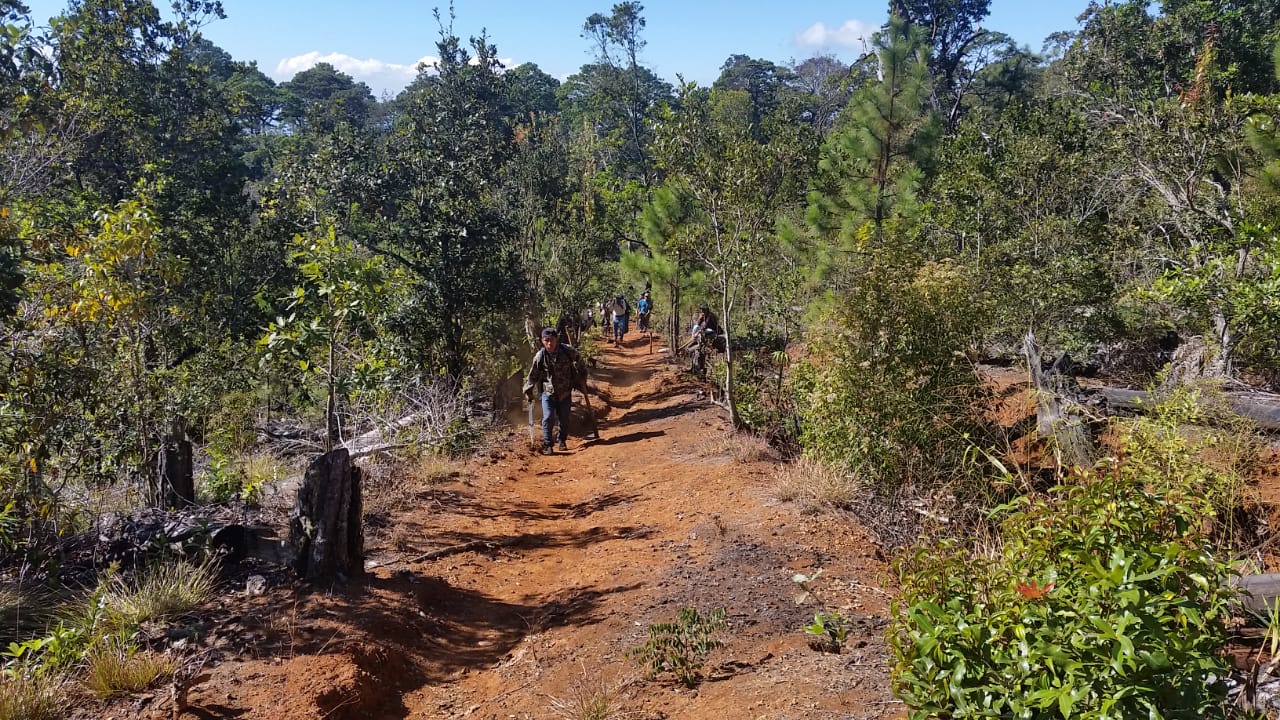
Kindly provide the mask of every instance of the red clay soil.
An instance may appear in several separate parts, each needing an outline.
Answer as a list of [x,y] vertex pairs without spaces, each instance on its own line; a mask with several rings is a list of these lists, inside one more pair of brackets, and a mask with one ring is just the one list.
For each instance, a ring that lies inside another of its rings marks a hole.
[[[239,621],[248,649],[211,669],[209,679],[190,689],[190,707],[178,717],[277,720],[381,718],[596,718],[571,709],[578,700],[605,695],[612,719],[709,718],[722,719],[899,718],[905,710],[889,691],[884,633],[890,591],[881,586],[887,572],[874,545],[857,525],[828,516],[806,516],[770,496],[779,465],[771,460],[737,460],[723,415],[640,338],[633,337],[622,348],[606,347],[592,376],[602,440],[573,439],[568,452],[546,457],[533,453],[523,427],[447,482],[405,487],[404,510],[393,514],[387,529],[369,532],[367,577],[333,588],[277,587],[245,602]],[[729,625],[707,663],[708,680],[691,690],[665,680],[645,681],[626,651],[644,643],[650,623],[673,621],[681,607],[726,608]],[[816,652],[801,628],[823,609],[840,611],[855,623],[843,654]],[[170,718],[173,707],[165,692],[151,701],[110,712],[107,717]],[[813,599],[799,605],[793,575],[824,569]],[[424,552],[461,546],[473,549],[415,562]]]

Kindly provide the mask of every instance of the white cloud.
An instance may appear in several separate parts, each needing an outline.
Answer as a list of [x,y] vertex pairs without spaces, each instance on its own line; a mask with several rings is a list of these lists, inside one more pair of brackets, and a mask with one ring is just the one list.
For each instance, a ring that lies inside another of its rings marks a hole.
[[820,48],[842,47],[862,51],[866,49],[872,35],[880,28],[857,19],[851,19],[846,21],[837,28],[828,27],[824,22],[819,21],[797,34],[795,39],[797,44],[803,47]]
[[[288,81],[298,73],[321,63],[331,64],[337,69],[370,86],[375,95],[381,96],[385,92],[395,95],[417,76],[419,66],[424,65],[431,69],[438,61],[438,57],[424,56],[410,64],[389,62],[373,58],[361,59],[342,53],[332,52],[324,55],[315,50],[299,55],[282,59],[277,63],[273,76],[278,81]],[[500,62],[507,67],[513,67],[512,59],[500,57]]]
[[336,52],[324,54],[312,51],[283,59],[277,63],[273,76],[278,81],[288,81],[298,73],[321,63],[329,63],[337,69],[370,86],[374,93],[379,95],[384,91],[397,93],[416,77],[418,64],[433,65],[437,59],[428,55],[411,64],[394,63],[372,58],[363,59]]

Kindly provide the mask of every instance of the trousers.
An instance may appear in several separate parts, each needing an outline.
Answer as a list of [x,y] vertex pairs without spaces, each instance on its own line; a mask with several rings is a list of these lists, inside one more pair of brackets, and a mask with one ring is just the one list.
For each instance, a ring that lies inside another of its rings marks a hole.
[[569,432],[568,427],[572,404],[572,397],[568,396],[562,399],[557,399],[548,393],[541,394],[542,414],[543,445],[549,447],[553,445],[553,429],[558,420],[559,428],[559,443],[567,442]]

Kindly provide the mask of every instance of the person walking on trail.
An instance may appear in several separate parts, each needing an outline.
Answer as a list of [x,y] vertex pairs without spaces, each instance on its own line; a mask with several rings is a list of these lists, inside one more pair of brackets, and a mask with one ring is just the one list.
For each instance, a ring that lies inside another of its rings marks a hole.
[[526,399],[532,403],[535,395],[540,396],[543,414],[542,425],[543,439],[542,454],[549,455],[553,453],[554,428],[558,424],[558,449],[566,452],[573,390],[578,389],[586,393],[587,369],[580,353],[570,345],[560,343],[558,334],[554,328],[548,327],[541,331],[542,348],[535,354],[523,388]]
[[652,310],[652,302],[650,297],[650,293],[647,289],[641,296],[637,303],[636,307],[638,315],[638,328],[640,332],[648,332],[650,328],[650,314]]
[[621,342],[626,333],[630,310],[631,309],[623,294],[618,294],[611,303],[610,309],[612,314],[613,340],[616,345]]
[[692,328],[690,341],[684,347],[692,352],[692,370],[700,376],[705,374],[707,360],[710,353],[714,351],[724,351],[725,343],[717,316],[710,309],[707,305],[703,304]]

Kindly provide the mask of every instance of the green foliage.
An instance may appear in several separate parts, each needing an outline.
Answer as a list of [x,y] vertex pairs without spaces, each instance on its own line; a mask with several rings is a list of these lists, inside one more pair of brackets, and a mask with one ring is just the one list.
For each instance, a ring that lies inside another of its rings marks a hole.
[[870,223],[877,234],[890,220],[914,216],[918,204],[917,191],[931,159],[940,130],[936,117],[927,110],[928,82],[926,53],[920,29],[894,16],[887,27],[876,36],[875,47],[882,79],[860,89],[846,110],[839,127],[824,146],[815,179],[815,189],[810,192],[807,222],[827,245],[820,248],[826,264],[833,262],[832,256],[864,245],[863,226]]
[[[306,236],[295,235],[293,258],[303,282],[284,301],[284,310],[267,327],[267,334],[258,341],[264,352],[263,361],[280,360],[294,364],[303,377],[319,378],[326,388],[326,452],[338,439],[338,398],[350,392],[351,379],[368,372],[369,357],[364,352],[339,352],[339,348],[350,349],[361,341],[386,298],[387,274],[380,259],[358,249],[350,239],[340,235],[330,223]],[[356,355],[357,362],[342,361],[350,354]]]
[[80,661],[91,640],[90,632],[83,628],[66,626],[60,623],[45,636],[30,639],[21,643],[11,642],[0,655],[6,658],[6,668],[12,673],[27,677],[44,677],[64,671]]
[[628,651],[628,655],[641,667],[647,679],[653,680],[664,673],[670,672],[677,681],[688,687],[693,687],[701,680],[700,671],[709,653],[724,644],[713,636],[727,627],[726,613],[723,607],[702,615],[696,608],[680,608],[676,622],[669,623],[654,623],[649,626],[649,638],[645,644]]
[[956,266],[944,263],[924,265],[914,276],[901,274],[889,266],[877,266],[867,274],[867,281],[830,309],[824,319],[810,328],[810,356],[796,366],[792,378],[803,423],[800,440],[807,454],[851,473],[865,486],[877,492],[910,485],[924,490],[973,471],[962,459],[969,442],[981,442],[985,436],[980,404],[984,390],[964,355],[976,326],[974,304],[963,301],[971,295],[968,277]]
[[266,452],[250,452],[240,455],[225,455],[217,451],[209,449],[210,463],[201,487],[204,497],[211,502],[227,502],[234,499],[251,506],[258,504],[266,490],[281,479],[281,463],[279,459]]
[[[1221,707],[1225,661],[1217,652],[1226,639],[1233,565],[1215,554],[1202,522],[1210,508],[1194,487],[1140,465],[1122,466],[1099,477],[1078,477],[1040,497],[1024,497],[1003,510],[998,547],[982,549],[948,539],[919,548],[898,565],[904,591],[894,604],[895,620],[889,637],[894,659],[894,690],[908,705],[911,717],[1125,718],[1130,717],[1201,718]],[[1148,490],[1152,482],[1166,485],[1165,491]]]
[[1245,510],[1256,498],[1249,479],[1258,460],[1259,438],[1249,422],[1235,415],[1214,388],[1183,387],[1161,395],[1159,403],[1142,416],[1128,420],[1116,420],[1115,425],[1120,430],[1118,448],[1128,472],[1147,479],[1148,489],[1156,494],[1189,491],[1204,501],[1212,512],[1213,523],[1206,523],[1217,546],[1242,549],[1257,541],[1251,536],[1252,528],[1239,524]]
[[844,646],[851,628],[849,620],[839,613],[822,611],[815,614],[813,623],[806,625],[803,629],[807,634],[816,636],[814,642],[819,649],[827,650],[839,654]]

